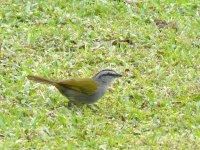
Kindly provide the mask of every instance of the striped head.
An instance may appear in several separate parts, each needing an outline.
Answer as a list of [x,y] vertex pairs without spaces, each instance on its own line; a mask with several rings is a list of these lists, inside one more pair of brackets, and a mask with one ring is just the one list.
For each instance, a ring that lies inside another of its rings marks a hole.
[[102,70],[93,77],[93,79],[94,79],[98,82],[104,84],[102,85],[107,85],[108,86],[115,78],[122,77],[122,75],[114,71],[109,69],[104,69],[106,70]]

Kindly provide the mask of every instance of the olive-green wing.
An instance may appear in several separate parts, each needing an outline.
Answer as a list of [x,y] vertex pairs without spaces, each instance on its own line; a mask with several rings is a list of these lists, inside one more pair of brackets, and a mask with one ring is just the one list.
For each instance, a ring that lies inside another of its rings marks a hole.
[[97,82],[94,79],[90,78],[84,78],[82,79],[74,79],[62,81],[56,82],[60,85],[64,86],[66,88],[73,90],[89,95],[91,95],[97,90],[98,86]]

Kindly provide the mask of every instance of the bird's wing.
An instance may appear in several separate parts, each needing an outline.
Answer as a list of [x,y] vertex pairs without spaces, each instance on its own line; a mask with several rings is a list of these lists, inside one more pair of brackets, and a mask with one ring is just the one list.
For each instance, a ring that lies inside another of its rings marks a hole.
[[61,81],[57,82],[58,84],[63,86],[68,89],[74,90],[88,95],[91,95],[97,90],[98,86],[97,82],[94,79],[90,78],[84,78],[82,79],[74,79]]

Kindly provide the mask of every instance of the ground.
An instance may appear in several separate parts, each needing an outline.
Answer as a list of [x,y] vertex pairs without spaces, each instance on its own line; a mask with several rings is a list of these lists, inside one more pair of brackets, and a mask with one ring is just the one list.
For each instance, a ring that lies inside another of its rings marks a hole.
[[[40,1],[2,0],[0,7],[0,102],[0,149],[61,149],[65,148],[72,149],[200,149],[200,45],[200,2],[188,0],[173,1],[169,0],[155,1],[143,1],[135,2],[129,5],[121,1],[106,0],[88,1],[68,0]],[[37,75],[55,80],[87,77],[91,77],[101,69],[112,69],[123,74],[123,78],[117,79],[102,99],[96,103],[96,109],[92,109],[86,106],[68,108],[68,100],[64,97],[53,87],[32,82],[27,79],[27,75]]]

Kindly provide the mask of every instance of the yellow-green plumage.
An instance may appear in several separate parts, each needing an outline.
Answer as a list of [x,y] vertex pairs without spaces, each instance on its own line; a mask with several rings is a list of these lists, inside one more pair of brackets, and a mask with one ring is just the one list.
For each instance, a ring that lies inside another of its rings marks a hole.
[[90,78],[73,79],[66,80],[60,81],[53,81],[48,79],[42,78],[44,77],[33,76],[29,75],[28,78],[37,82],[49,84],[56,86],[59,90],[60,89],[63,87],[67,89],[73,90],[79,92],[89,95],[91,95],[97,90],[98,86],[97,82],[94,79]]
[[89,78],[83,78],[81,79],[74,79],[61,81],[57,82],[57,84],[61,85],[69,89],[73,90],[89,95],[91,95],[97,90],[98,86],[97,82],[93,79]]

